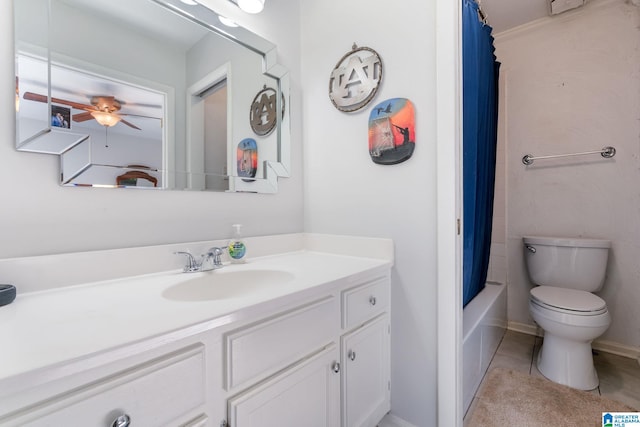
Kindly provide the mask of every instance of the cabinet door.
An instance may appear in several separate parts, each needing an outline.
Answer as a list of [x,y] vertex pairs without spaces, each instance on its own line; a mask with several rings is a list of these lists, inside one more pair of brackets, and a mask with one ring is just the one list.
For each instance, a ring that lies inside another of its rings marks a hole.
[[385,314],[342,337],[343,392],[342,399],[342,427],[368,427],[375,426],[390,409],[390,402],[389,379],[390,375],[389,342],[389,325],[388,314]]
[[270,380],[260,384],[229,400],[228,405],[229,427],[274,427],[293,426],[316,427],[334,427],[339,425],[340,409],[340,366],[338,362],[339,353],[336,345],[331,345],[319,353],[287,369]]

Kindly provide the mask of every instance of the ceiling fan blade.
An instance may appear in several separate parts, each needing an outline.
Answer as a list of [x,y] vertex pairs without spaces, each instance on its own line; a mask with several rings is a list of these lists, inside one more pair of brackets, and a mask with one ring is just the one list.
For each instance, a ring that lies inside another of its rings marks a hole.
[[121,119],[120,122],[132,128],[139,130],[141,130],[140,128],[133,124],[123,119]]
[[[51,100],[53,103],[67,105],[77,109],[85,110],[89,111],[93,111],[96,109],[92,106],[62,99],[52,97]],[[24,99],[44,103],[48,102],[48,98],[47,96],[30,92],[25,92],[23,96]]]
[[122,105],[122,106],[131,107],[149,108],[160,109],[164,107],[162,105],[146,103],[128,102],[124,101],[120,101]]
[[118,112],[118,115],[121,116],[139,117],[144,118],[159,120],[162,120],[162,118],[153,116],[142,115],[138,114],[124,113]]
[[94,119],[90,112],[86,112],[82,113],[76,114],[72,116],[73,121],[78,122],[82,122]]
[[30,92],[25,92],[23,96],[24,99],[29,100],[46,103],[47,101],[48,103],[48,98],[47,96],[34,93]]

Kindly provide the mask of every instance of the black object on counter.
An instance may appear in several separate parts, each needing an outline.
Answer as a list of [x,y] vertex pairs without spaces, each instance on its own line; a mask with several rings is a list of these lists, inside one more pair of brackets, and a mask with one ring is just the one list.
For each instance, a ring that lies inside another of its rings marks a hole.
[[16,297],[16,290],[15,286],[6,284],[0,284],[0,306],[3,306],[12,303]]

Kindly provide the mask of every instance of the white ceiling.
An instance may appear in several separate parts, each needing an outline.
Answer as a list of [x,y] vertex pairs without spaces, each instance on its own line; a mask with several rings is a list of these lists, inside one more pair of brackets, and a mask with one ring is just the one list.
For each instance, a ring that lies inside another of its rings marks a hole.
[[486,16],[487,16],[488,24],[492,26],[494,35],[501,32],[520,25],[545,17],[549,15],[549,9],[548,0],[477,0]]
[[208,33],[208,30],[182,18],[180,18],[172,12],[149,1],[113,0],[58,0],[77,10],[81,10],[96,16],[113,21],[116,27],[127,27],[134,31],[141,32],[147,36],[152,36],[164,43],[170,43],[187,50]]

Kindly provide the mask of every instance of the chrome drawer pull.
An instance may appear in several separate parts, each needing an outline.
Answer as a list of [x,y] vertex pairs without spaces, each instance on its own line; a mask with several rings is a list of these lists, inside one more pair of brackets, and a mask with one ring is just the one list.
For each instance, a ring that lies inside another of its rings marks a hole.
[[369,303],[373,306],[375,306],[377,301],[376,300],[375,296],[371,296],[369,299]]
[[355,361],[356,355],[355,351],[351,350],[350,349],[348,353],[348,357],[351,361]]
[[333,372],[338,373],[340,372],[340,363],[336,362],[335,361],[332,367]]
[[129,427],[130,425],[130,417],[126,414],[124,414],[119,416],[115,419],[111,425],[111,427]]

